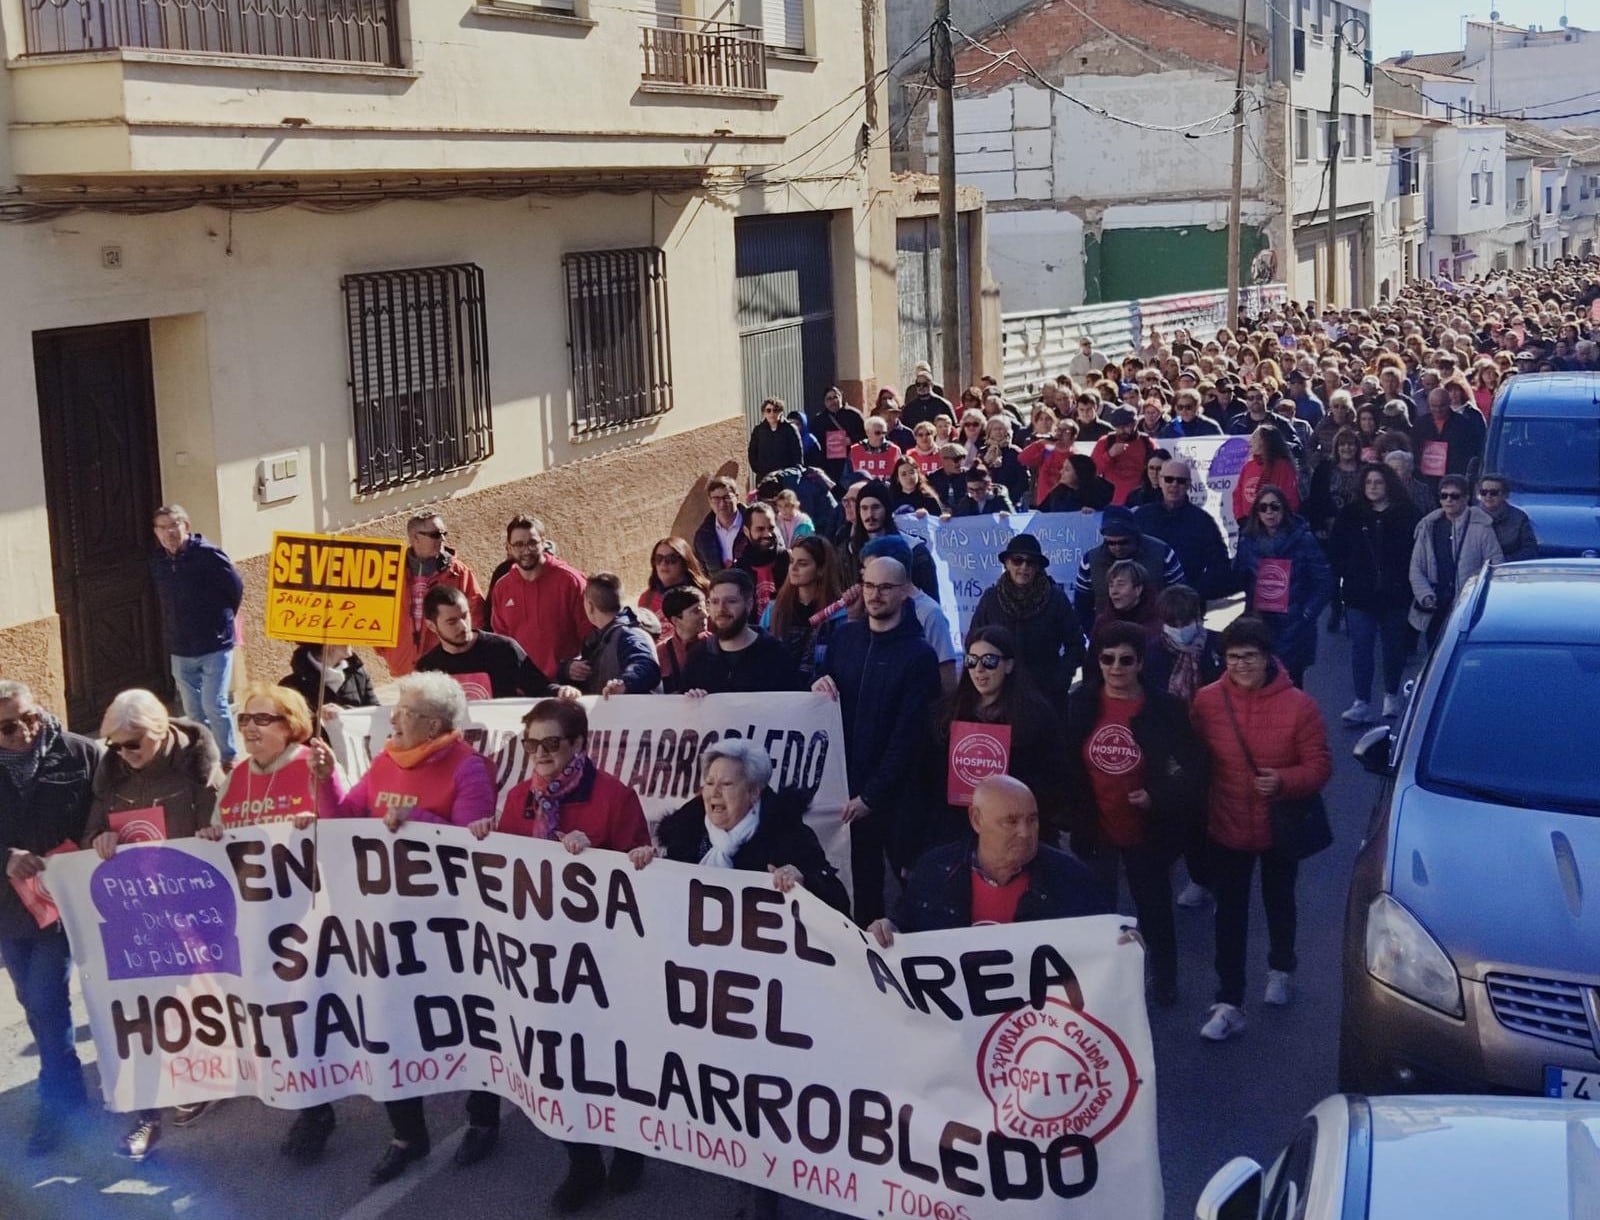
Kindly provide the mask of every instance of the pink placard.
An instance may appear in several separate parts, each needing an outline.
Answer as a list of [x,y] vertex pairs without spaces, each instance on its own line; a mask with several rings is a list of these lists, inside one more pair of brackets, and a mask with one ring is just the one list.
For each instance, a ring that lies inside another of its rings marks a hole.
[[849,450],[849,440],[847,434],[840,430],[833,430],[826,433],[825,438],[825,450],[828,460],[843,460],[847,458]]
[[111,812],[108,819],[110,829],[116,833],[119,844],[132,844],[164,841],[167,837],[167,827],[164,810],[160,805],[146,808]]
[[1448,444],[1444,441],[1430,441],[1424,443],[1421,458],[1421,472],[1424,476],[1434,478],[1441,477],[1447,473],[1448,457]]
[[971,806],[973,790],[982,780],[994,775],[1005,774],[1008,768],[1012,729],[1008,725],[958,721],[951,723],[947,779],[947,799],[951,805]]
[[1286,558],[1262,558],[1258,563],[1253,601],[1253,608],[1256,612],[1269,613],[1288,613],[1293,560]]

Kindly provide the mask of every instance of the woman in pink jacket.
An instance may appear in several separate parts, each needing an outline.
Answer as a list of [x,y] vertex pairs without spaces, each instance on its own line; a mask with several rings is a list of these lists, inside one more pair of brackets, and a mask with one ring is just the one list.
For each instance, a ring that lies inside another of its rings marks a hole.
[[[439,672],[417,672],[398,679],[399,698],[391,713],[391,737],[365,774],[338,805],[337,817],[381,818],[391,833],[410,820],[466,827],[494,815],[497,792],[488,762],[461,737],[468,718],[467,698],[454,678]],[[388,1182],[430,1152],[431,1144],[421,1097],[385,1102],[395,1136],[371,1174],[372,1185]],[[491,1094],[473,1093],[468,1100],[469,1123],[481,1128],[498,1122],[499,1099]]]
[[1263,1002],[1279,1006],[1290,1003],[1295,957],[1296,912],[1294,891],[1299,861],[1274,852],[1270,806],[1275,801],[1312,797],[1327,784],[1333,768],[1325,727],[1315,700],[1294,685],[1272,654],[1272,635],[1262,620],[1247,615],[1236,620],[1221,633],[1224,676],[1197,692],[1191,710],[1192,722],[1212,761],[1207,818],[1210,881],[1216,897],[1216,963],[1219,979],[1216,1001],[1201,1034],[1209,1040],[1223,1041],[1244,1031],[1243,1003],[1250,891],[1256,864],[1260,861],[1262,898],[1269,934],[1268,979]]

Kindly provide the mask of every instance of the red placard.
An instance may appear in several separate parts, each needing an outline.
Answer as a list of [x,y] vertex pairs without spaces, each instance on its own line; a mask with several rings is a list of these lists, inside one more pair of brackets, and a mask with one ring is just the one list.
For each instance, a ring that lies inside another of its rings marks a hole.
[[1441,477],[1447,473],[1448,455],[1448,442],[1436,440],[1425,442],[1422,449],[1420,468],[1423,475],[1432,478]]
[[947,799],[952,805],[971,806],[973,790],[984,778],[1007,773],[1011,743],[1011,729],[1008,725],[957,721],[951,723],[947,781]]
[[849,439],[847,434],[841,430],[831,430],[825,434],[825,447],[826,457],[830,460],[846,460],[849,450]]
[[164,810],[160,805],[146,808],[111,812],[109,816],[109,828],[117,834],[119,844],[132,844],[164,841],[167,837],[167,827]]
[[1252,607],[1256,612],[1269,613],[1286,613],[1289,609],[1292,560],[1287,558],[1270,557],[1259,559]]
[[[44,882],[44,875],[39,873],[25,880],[10,879],[11,884],[21,900],[41,929],[48,928],[59,921],[59,912]],[[45,854],[47,858],[58,854],[78,850],[77,844],[68,839]]]
[[482,672],[455,674],[450,675],[461,687],[468,700],[488,700],[493,698],[492,683],[489,674]]

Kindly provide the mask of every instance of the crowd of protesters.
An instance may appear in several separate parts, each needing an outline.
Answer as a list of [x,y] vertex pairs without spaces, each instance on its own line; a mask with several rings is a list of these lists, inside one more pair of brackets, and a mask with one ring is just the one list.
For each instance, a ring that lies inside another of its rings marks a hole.
[[[348,786],[317,722],[377,701],[364,662],[348,648],[300,646],[281,682],[251,684],[235,712],[227,696],[242,583],[225,553],[196,533],[177,504],[156,511],[153,560],[183,716],[142,689],[118,694],[92,738],[70,732],[18,681],[0,681],[0,840],[19,885],[64,844],[115,854],[118,812],[160,806],[168,838],[215,837],[261,822],[336,817],[445,822],[478,837],[510,833],[628,854],[639,869],[657,857],[766,874],[781,891],[803,886],[890,945],[896,932],[1110,912],[1123,877],[1148,951],[1150,1002],[1178,1002],[1176,906],[1215,904],[1217,990],[1200,1033],[1217,1042],[1245,1031],[1247,918],[1256,871],[1270,938],[1263,1003],[1293,1001],[1297,861],[1316,846],[1318,794],[1332,774],[1328,732],[1303,684],[1323,631],[1349,632],[1353,725],[1400,714],[1402,671],[1424,635],[1431,643],[1463,583],[1483,565],[1534,555],[1538,544],[1505,476],[1481,468],[1497,385],[1525,371],[1600,367],[1589,307],[1600,295],[1588,265],[1567,264],[1471,286],[1413,286],[1371,311],[1285,306],[1207,340],[1152,329],[1135,352],[1111,362],[1085,338],[1077,357],[1022,410],[989,378],[950,397],[920,365],[903,397],[886,388],[865,413],[833,388],[809,414],[769,398],[747,445],[752,486],[714,477],[693,536],[660,538],[638,583],[563,561],[539,518],[518,514],[505,527],[506,562],[483,584],[449,544],[444,516],[425,512],[407,523],[408,616],[385,660],[396,685],[391,737],[365,774]],[[853,891],[846,888],[760,750],[730,741],[706,752],[699,795],[650,831],[636,795],[589,760],[583,696],[807,691],[838,699],[843,720]],[[39,1048],[41,1107],[29,1149],[55,1148],[86,1097],[68,1006],[69,952],[59,924],[40,928],[11,886],[0,888],[0,948]],[[1099,513],[1099,543],[1058,579],[1034,534],[1014,535],[957,651],[926,545],[896,522],[1027,510]],[[531,697],[522,737],[532,770],[499,810],[490,770],[461,737],[471,698]],[[1240,527],[1236,548],[1190,495],[1194,474],[1170,441],[1247,435],[1250,451],[1229,506]],[[956,804],[942,786],[958,726],[975,722],[1009,728],[1008,771]],[[569,1173],[551,1203],[562,1214],[640,1185],[643,1159],[571,1144]],[[431,1151],[421,1098],[387,1103],[393,1135],[371,1175],[383,1183]],[[333,1106],[301,1110],[281,1145],[286,1157],[315,1161],[336,1127]],[[456,1162],[470,1165],[495,1149],[499,1100],[474,1092]],[[208,1108],[136,1114],[120,1150],[136,1160]],[[1207,603],[1242,592],[1245,612],[1219,634],[1205,627]],[[1285,840],[1285,809],[1301,818],[1294,844]],[[1372,689],[1381,648],[1382,705]]]

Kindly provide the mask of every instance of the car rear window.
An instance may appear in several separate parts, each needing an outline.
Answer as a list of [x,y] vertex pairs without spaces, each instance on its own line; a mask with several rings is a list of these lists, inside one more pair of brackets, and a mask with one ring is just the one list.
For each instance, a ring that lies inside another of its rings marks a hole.
[[1600,645],[1468,643],[1453,658],[1433,713],[1418,769],[1422,786],[1497,803],[1600,815],[1600,784],[1596,778],[1596,697],[1600,692]]
[[1589,417],[1510,417],[1504,419],[1495,452],[1486,468],[1506,475],[1516,491],[1600,495],[1600,419]]

